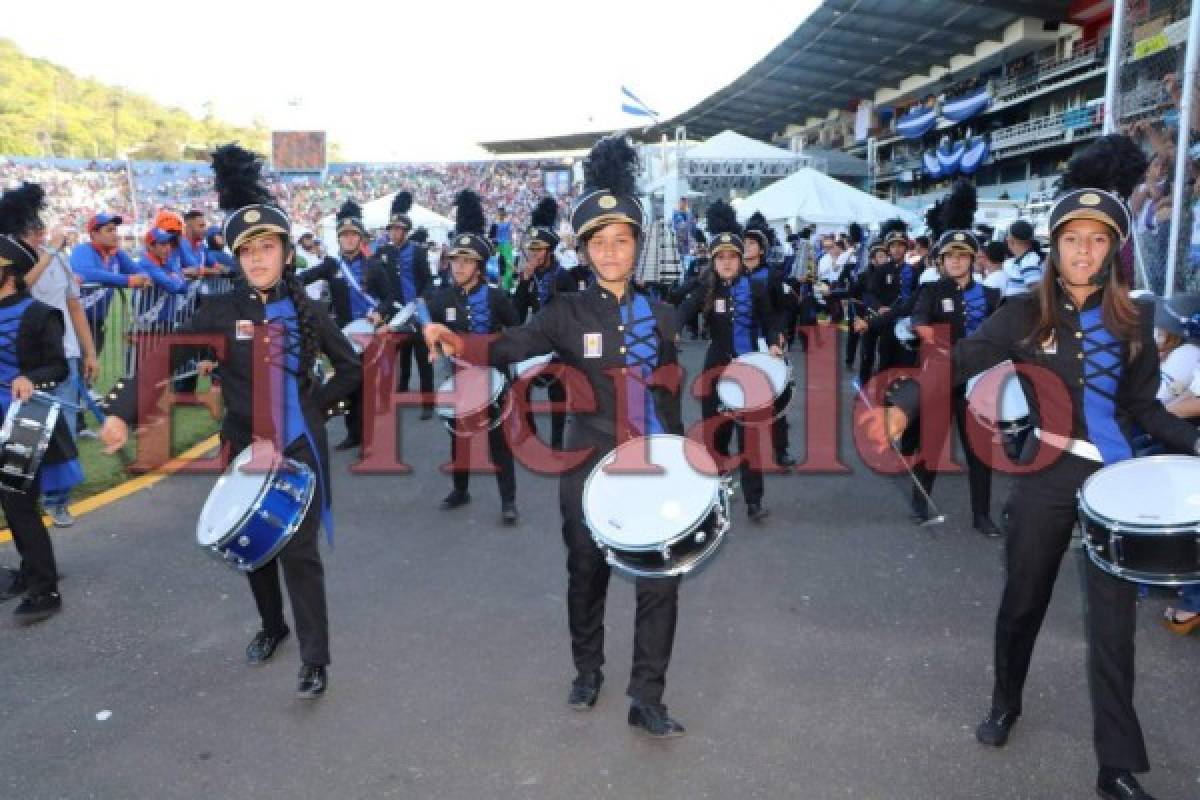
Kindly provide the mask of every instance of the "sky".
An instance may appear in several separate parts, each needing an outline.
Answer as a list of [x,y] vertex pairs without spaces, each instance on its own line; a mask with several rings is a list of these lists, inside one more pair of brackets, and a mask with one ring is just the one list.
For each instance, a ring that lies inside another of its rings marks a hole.
[[441,0],[394,3],[220,0],[172,4],[111,0],[102,4],[45,0],[7,4],[0,36],[11,38],[26,54],[51,60],[81,75],[143,93],[168,106],[179,106],[198,116],[209,101],[220,118],[243,125],[256,118],[277,129],[326,129],[346,160],[404,161],[445,160],[483,155],[476,142],[638,126],[646,121],[620,112],[620,86],[626,85],[665,119],[688,108],[734,80],[792,32],[820,1],[740,0],[735,6],[703,0],[686,4],[651,0],[472,2]]

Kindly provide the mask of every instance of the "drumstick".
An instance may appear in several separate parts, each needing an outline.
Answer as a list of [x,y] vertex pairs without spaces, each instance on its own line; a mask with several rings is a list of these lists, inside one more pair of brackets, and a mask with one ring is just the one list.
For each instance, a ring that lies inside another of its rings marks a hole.
[[[928,507],[935,515],[919,524],[923,526],[930,526],[944,523],[946,519],[936,504],[920,482],[905,456],[900,452],[896,439],[889,438],[889,443],[901,462],[904,466],[910,478],[924,499]],[[869,410],[875,409],[858,381],[852,381],[853,386]]]

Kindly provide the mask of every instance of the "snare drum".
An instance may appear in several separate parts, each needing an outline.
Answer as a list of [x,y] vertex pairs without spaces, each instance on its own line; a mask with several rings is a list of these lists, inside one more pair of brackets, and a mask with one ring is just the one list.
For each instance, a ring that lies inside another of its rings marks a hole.
[[785,413],[790,405],[793,393],[793,382],[790,375],[790,366],[786,360],[764,352],[753,352],[737,357],[726,368],[726,372],[736,365],[739,373],[748,366],[757,369],[766,376],[772,395],[770,403],[750,406],[743,387],[732,371],[727,378],[724,373],[717,379],[716,390],[721,411],[728,414],[736,413],[749,415],[775,406],[778,399],[783,398],[780,408],[773,413],[771,420],[776,419]]
[[[696,568],[715,553],[730,528],[729,480],[718,476],[716,464],[703,446],[681,436],[664,434],[631,439],[601,459],[586,479],[582,497],[585,520],[593,539],[611,566],[634,576],[665,577],[684,575]],[[666,471],[658,474],[611,472],[604,470],[626,448],[647,448],[647,461]]]
[[212,489],[201,513],[196,530],[197,544],[221,561],[242,572],[250,572],[264,565],[277,555],[297,531],[315,495],[317,477],[307,465],[291,459],[274,457],[265,445],[267,455],[258,459],[274,465],[268,468],[245,470],[252,458],[254,446],[248,447],[240,453]]
[[371,341],[375,334],[375,329],[373,325],[365,319],[360,319],[352,322],[342,328],[342,332],[349,340],[356,353],[361,354]]
[[[473,366],[461,368],[439,385],[438,394],[439,398],[437,413],[447,430],[454,435],[467,435],[479,429],[493,430],[501,424],[508,411],[505,405],[508,382],[504,374],[495,368]],[[484,426],[468,426],[461,423],[484,414],[488,414],[488,423]]]
[[918,347],[918,338],[913,328],[911,317],[904,317],[897,320],[894,325],[893,332],[898,343],[907,350],[916,350]]
[[530,357],[513,365],[514,376],[519,379],[524,378],[529,374],[533,374],[532,382],[533,386],[543,387],[553,381],[553,376],[541,374],[542,368],[554,360],[554,353]]
[[32,484],[51,440],[60,415],[61,404],[51,396],[37,393],[32,399],[24,402],[12,400],[0,431],[0,490],[16,492],[26,492]]
[[1079,517],[1088,556],[1097,567],[1117,577],[1137,582],[1165,586],[1200,584],[1200,458],[1175,455],[1161,455],[1122,461],[1097,471],[1086,480],[1079,493]]

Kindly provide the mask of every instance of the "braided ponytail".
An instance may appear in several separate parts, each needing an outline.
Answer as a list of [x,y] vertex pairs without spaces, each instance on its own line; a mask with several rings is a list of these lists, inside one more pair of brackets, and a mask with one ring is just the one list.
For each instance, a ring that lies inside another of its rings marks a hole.
[[291,243],[285,240],[285,262],[282,280],[296,311],[301,344],[299,363],[299,387],[302,393],[310,391],[313,387],[315,379],[313,368],[320,356],[321,351],[318,330],[318,317],[311,301],[302,283],[297,277],[293,259],[291,257],[293,251]]

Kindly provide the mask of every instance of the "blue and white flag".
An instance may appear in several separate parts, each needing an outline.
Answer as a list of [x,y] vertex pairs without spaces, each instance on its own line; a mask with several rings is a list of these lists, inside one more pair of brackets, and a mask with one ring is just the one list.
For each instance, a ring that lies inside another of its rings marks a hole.
[[896,130],[904,139],[916,139],[921,137],[935,125],[937,117],[936,109],[919,106],[896,121]]
[[658,119],[658,114],[647,106],[645,103],[626,87],[621,86],[622,102],[621,110],[625,113],[637,116],[650,117],[654,119]]
[[990,91],[985,85],[974,92],[943,102],[942,107],[942,116],[955,122],[961,122],[974,116],[985,110],[991,102]]
[[989,145],[987,140],[982,137],[977,137],[970,142],[961,158],[959,168],[961,173],[965,175],[972,175],[977,171],[989,155]]

